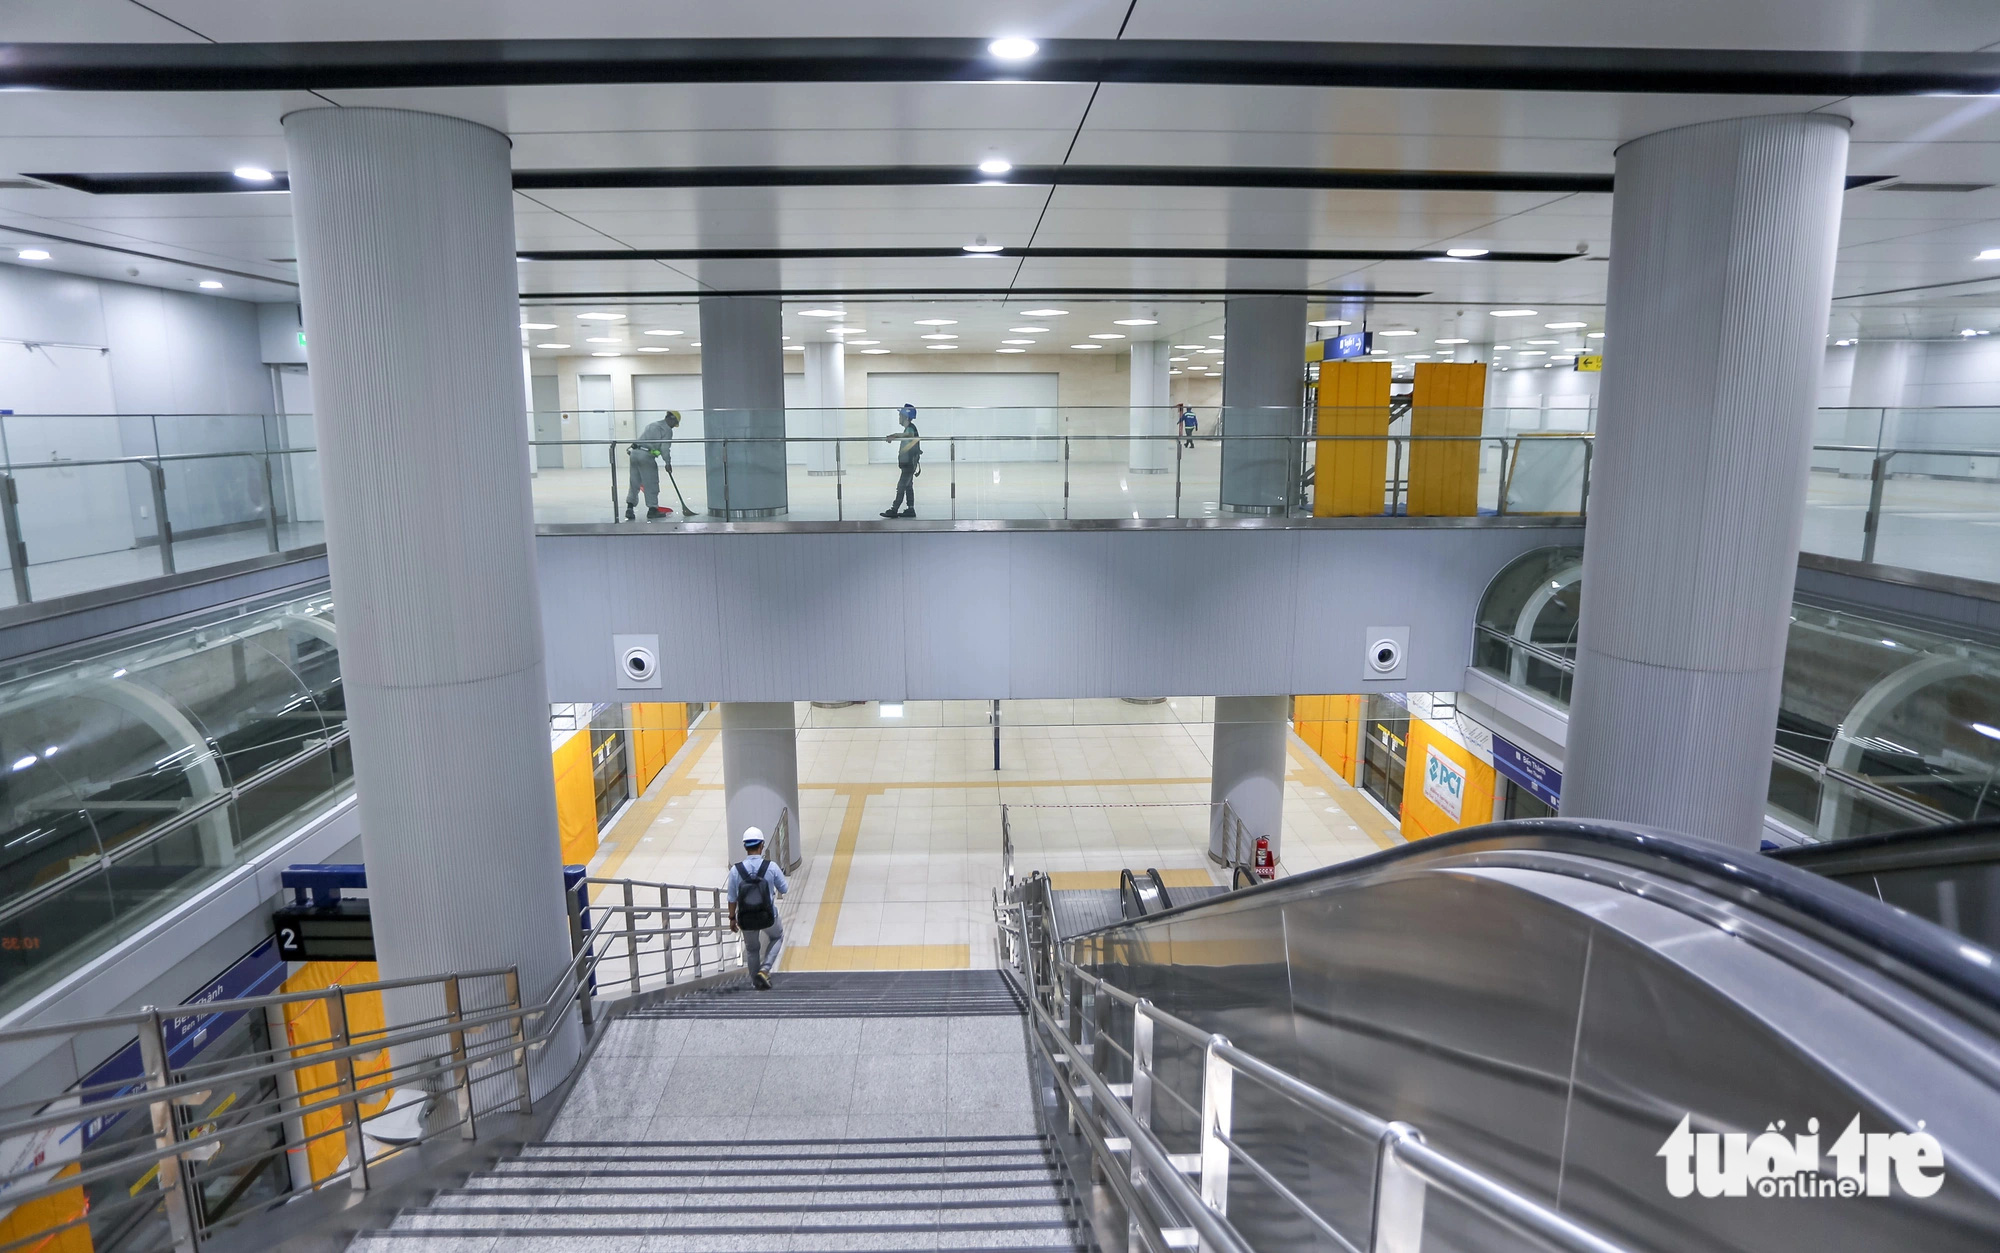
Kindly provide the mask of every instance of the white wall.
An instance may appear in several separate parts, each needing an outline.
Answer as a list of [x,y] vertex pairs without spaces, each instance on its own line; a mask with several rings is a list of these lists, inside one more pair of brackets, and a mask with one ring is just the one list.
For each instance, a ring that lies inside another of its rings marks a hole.
[[[1919,341],[1865,341],[1858,346],[1829,347],[1821,378],[1820,405],[1848,410],[1839,414],[1822,413],[1815,424],[1815,442],[1909,448],[1921,447],[2000,451],[2000,336]],[[2000,477],[2000,457],[1904,456],[1891,463],[1892,472],[1986,479]],[[1865,475],[1867,460],[1859,455],[1815,454],[1815,467]]]
[[871,372],[867,374],[869,434],[878,438],[869,448],[869,459],[879,464],[896,460],[897,446],[881,438],[899,429],[893,413],[905,402],[918,408],[917,426],[921,434],[938,442],[924,450],[933,465],[947,458],[946,436],[1037,436],[1037,440],[966,444],[955,449],[957,461],[1055,461],[1060,459],[1058,374],[1054,373],[992,372]]
[[1579,431],[1593,429],[1600,372],[1580,372],[1568,367],[1502,369],[1489,365],[1487,392],[1487,435],[1501,435],[1524,431]]

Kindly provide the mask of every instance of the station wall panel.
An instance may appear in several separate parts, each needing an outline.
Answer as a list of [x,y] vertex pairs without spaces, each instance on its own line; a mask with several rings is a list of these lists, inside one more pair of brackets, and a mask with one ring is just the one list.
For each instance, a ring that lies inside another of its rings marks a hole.
[[558,825],[563,865],[587,865],[598,849],[598,833],[595,782],[591,752],[591,737],[588,729],[581,729],[552,751]]
[[[1320,441],[1315,447],[1314,516],[1377,516],[1384,512],[1388,442],[1384,440],[1341,439]],[[1318,434],[1337,436],[1386,436],[1390,422],[1391,364],[1385,361],[1338,361],[1319,364],[1316,425]]]
[[[1421,717],[1410,718],[1400,829],[1406,839],[1413,840],[1488,822],[1492,816],[1496,774],[1492,765]],[[1455,770],[1460,780],[1456,815],[1425,788],[1433,752],[1443,760],[1445,771]]]
[[1411,516],[1476,516],[1481,432],[1487,367],[1482,363],[1417,363],[1414,368],[1411,417],[1411,435],[1463,437],[1447,441],[1412,439],[1409,461],[1407,513]]
[[687,704],[680,702],[636,702],[629,705],[635,768],[634,794],[642,794],[687,740]]
[[[19,1247],[41,1253],[92,1253],[94,1244],[88,1223],[82,1222],[38,1240],[32,1238],[53,1228],[85,1218],[89,1212],[89,1204],[83,1188],[79,1186],[15,1206],[0,1219],[0,1247]],[[56,1173],[51,1182],[78,1174],[81,1167],[73,1161]]]
[[1363,697],[1358,695],[1328,694],[1295,697],[1294,729],[1327,767],[1346,782],[1354,785],[1357,780],[1357,756]]

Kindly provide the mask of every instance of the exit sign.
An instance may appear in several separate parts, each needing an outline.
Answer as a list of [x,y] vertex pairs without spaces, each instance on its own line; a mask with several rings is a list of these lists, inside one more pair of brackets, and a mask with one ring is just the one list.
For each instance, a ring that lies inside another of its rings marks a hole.
[[301,329],[297,334],[297,346],[303,350],[306,346],[306,333]]

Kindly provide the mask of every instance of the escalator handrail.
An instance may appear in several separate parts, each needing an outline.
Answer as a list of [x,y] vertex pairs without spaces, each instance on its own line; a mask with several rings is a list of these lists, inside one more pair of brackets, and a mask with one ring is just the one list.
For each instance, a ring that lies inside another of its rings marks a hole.
[[[1389,868],[1414,867],[1482,852],[1546,852],[1592,858],[1678,879],[1790,926],[1805,924],[1826,939],[1844,941],[1849,953],[1894,976],[1909,974],[1970,1000],[1988,1013],[2000,1013],[2000,958],[1954,933],[1812,872],[1770,859],[1765,855],[1652,828],[1603,822],[1555,818],[1487,824],[1455,831],[1146,915],[1144,921],[1227,907],[1254,893],[1293,894],[1371,876]],[[1130,920],[1079,933],[1085,936],[1129,924]]]
[[1159,871],[1155,868],[1148,867],[1145,873],[1152,881],[1158,902],[1158,908],[1152,912],[1163,912],[1175,907],[1171,896]]
[[1913,869],[1943,865],[2000,861],[2000,818],[1980,820],[1896,831],[1780,849],[1768,854],[1770,858],[1827,875]]

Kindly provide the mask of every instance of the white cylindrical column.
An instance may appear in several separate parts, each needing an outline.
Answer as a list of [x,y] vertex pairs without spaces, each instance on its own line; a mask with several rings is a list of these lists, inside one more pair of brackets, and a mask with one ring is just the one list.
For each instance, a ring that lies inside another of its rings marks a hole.
[[1174,448],[1170,437],[1178,433],[1178,425],[1169,397],[1169,367],[1170,345],[1164,341],[1143,341],[1132,344],[1130,356],[1130,413],[1128,467],[1132,473],[1168,473],[1174,465]]
[[1245,827],[1251,840],[1263,835],[1269,839],[1274,858],[1279,855],[1284,785],[1287,759],[1286,742],[1289,697],[1285,696],[1216,697],[1213,730],[1210,854],[1221,860],[1244,852],[1228,847],[1229,832],[1222,822],[1222,804],[1226,801]]
[[787,513],[786,433],[780,300],[767,297],[703,296],[699,303],[708,501],[711,516],[739,519],[773,518]]
[[1830,299],[1848,144],[1847,120],[1816,114],[1767,116],[1694,125],[1633,141],[1618,150],[1607,315],[1613,338],[1603,377],[1585,545],[1581,620],[1561,810],[1564,816],[1629,820],[1755,850],[1761,837],[1804,504],[1811,433]]
[[[540,1000],[564,970],[570,957],[548,739],[549,714],[527,464],[520,451],[525,400],[520,352],[509,143],[504,135],[462,119],[385,108],[314,108],[284,118],[304,318],[310,334],[325,527],[378,962],[383,979],[512,965],[518,968],[524,999]],[[391,1024],[438,1011],[435,988],[386,998]],[[577,1041],[559,1038],[542,1058],[549,1071],[566,1070]],[[477,484],[477,506],[469,508],[463,485]]]
[[737,860],[742,854],[740,839],[745,828],[755,826],[771,834],[782,810],[789,809],[794,848],[803,849],[798,792],[797,752],[794,707],[790,702],[735,702],[718,706],[730,859]]
[[1300,450],[1294,441],[1251,438],[1302,434],[1305,315],[1304,296],[1238,296],[1226,300],[1220,505],[1225,512],[1255,515],[1284,515]]
[[[811,415],[811,421],[802,425],[815,435],[824,438],[836,438],[844,433],[845,382],[844,377],[844,345],[838,341],[805,344],[803,357],[805,406]],[[833,474],[836,469],[835,444],[817,443],[809,446],[805,460],[809,474]]]

